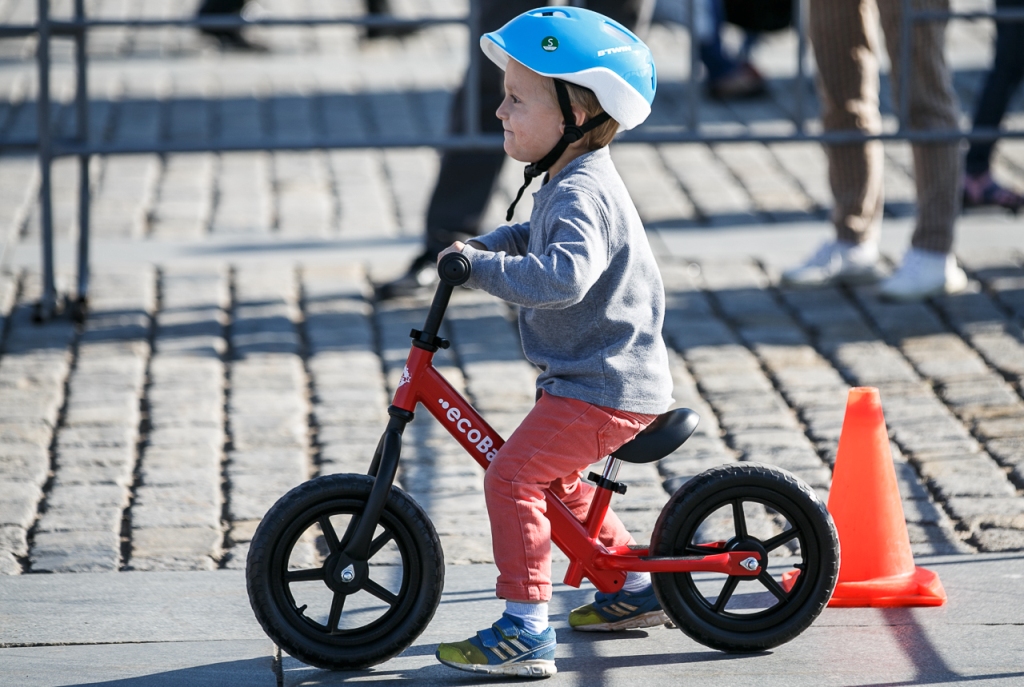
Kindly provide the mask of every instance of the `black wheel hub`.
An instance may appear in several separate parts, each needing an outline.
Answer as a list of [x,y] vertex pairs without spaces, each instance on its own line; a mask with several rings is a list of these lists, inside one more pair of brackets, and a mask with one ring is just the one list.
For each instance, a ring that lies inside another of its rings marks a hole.
[[756,553],[759,558],[759,567],[762,571],[766,567],[768,560],[768,552],[759,540],[750,538],[742,539],[735,538],[726,543],[725,552],[747,552]]
[[353,560],[341,552],[329,556],[325,563],[325,582],[332,591],[346,595],[350,595],[362,589],[369,575],[369,566],[367,562]]

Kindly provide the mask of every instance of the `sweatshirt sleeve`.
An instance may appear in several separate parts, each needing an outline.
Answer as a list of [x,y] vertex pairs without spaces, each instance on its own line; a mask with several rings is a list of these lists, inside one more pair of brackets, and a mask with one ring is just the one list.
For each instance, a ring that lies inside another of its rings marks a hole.
[[526,252],[517,255],[507,251],[481,251],[468,246],[463,251],[473,267],[467,286],[480,289],[507,301],[524,307],[557,309],[569,307],[580,302],[607,267],[609,248],[607,239],[605,214],[597,201],[585,192],[565,193],[565,200],[557,204],[547,216],[553,218],[544,229],[547,237],[543,253],[537,254]]
[[487,234],[471,239],[485,245],[490,252],[502,252],[512,255],[523,255],[527,253],[529,236],[529,222],[521,224],[511,225],[504,225]]

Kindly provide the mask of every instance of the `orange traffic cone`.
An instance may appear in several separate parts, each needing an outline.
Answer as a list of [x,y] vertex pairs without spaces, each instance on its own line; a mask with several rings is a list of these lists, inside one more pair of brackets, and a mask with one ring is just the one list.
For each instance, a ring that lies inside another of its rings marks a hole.
[[850,388],[835,465],[828,505],[838,532],[841,548],[841,563],[837,586],[829,605],[835,607],[858,607],[937,606],[945,603],[946,595],[937,574],[914,564],[878,389],[870,387]]

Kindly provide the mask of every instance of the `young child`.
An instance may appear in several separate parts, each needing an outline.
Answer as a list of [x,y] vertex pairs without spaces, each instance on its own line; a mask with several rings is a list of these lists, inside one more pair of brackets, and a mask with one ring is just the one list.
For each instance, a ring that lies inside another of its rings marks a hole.
[[[491,626],[466,641],[440,644],[436,657],[445,664],[462,670],[534,677],[554,675],[555,633],[548,625],[547,611],[550,594],[550,525],[545,516],[544,488],[555,492],[581,520],[586,514],[595,488],[580,481],[581,471],[630,440],[670,406],[672,385],[662,333],[665,297],[662,281],[640,219],[606,147],[619,128],[630,129],[648,117],[656,85],[651,51],[631,32],[603,15],[573,7],[549,7],[527,12],[480,40],[484,53],[505,71],[505,98],[497,112],[505,131],[504,149],[512,158],[527,163],[525,188],[533,178],[547,171],[546,182],[535,195],[530,222],[502,227],[467,244],[456,243],[441,254],[461,250],[473,267],[468,284],[520,306],[520,329],[526,357],[540,368],[537,404],[497,454],[485,474],[484,487],[498,577],[495,593],[506,600],[506,612]],[[646,573],[629,573],[623,589],[614,594],[597,594],[594,603],[572,611],[569,624],[576,630],[608,630],[652,626],[666,621]],[[635,543],[620,521],[610,510],[598,538],[607,547]]]

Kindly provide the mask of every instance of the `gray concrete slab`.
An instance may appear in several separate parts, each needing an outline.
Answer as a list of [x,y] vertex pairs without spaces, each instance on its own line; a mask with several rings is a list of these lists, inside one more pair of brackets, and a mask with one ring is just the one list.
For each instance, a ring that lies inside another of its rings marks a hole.
[[229,685],[242,685],[254,687],[276,687],[278,682],[274,664],[274,644],[267,639],[224,641],[140,643],[27,647],[2,649],[2,684],[21,687],[93,686],[98,687],[222,687]]
[[0,578],[0,646],[22,645],[245,640],[263,639],[264,635],[248,606],[243,571],[212,571],[208,572],[138,572],[86,573],[71,575],[25,575]]
[[[476,684],[486,680],[438,665],[433,656],[438,642],[462,639],[493,621],[503,606],[493,595],[494,568],[490,565],[448,566],[443,600],[430,626],[402,656],[365,672],[331,672],[311,668],[287,656],[274,666],[273,648],[251,616],[241,572],[121,573],[0,577],[0,684],[52,687],[67,685],[286,685],[290,687],[403,680],[428,685]],[[569,609],[589,601],[592,591],[557,585],[550,613],[559,638],[558,675],[547,684],[584,685],[648,685],[703,684],[726,681],[747,685],[894,685],[968,683],[994,686],[1024,684],[1024,553],[919,558],[917,562],[938,572],[949,596],[949,604],[939,608],[897,609],[827,609],[812,627],[791,643],[759,655],[731,655],[707,649],[676,630],[661,628],[610,635],[571,633],[565,621]]]

